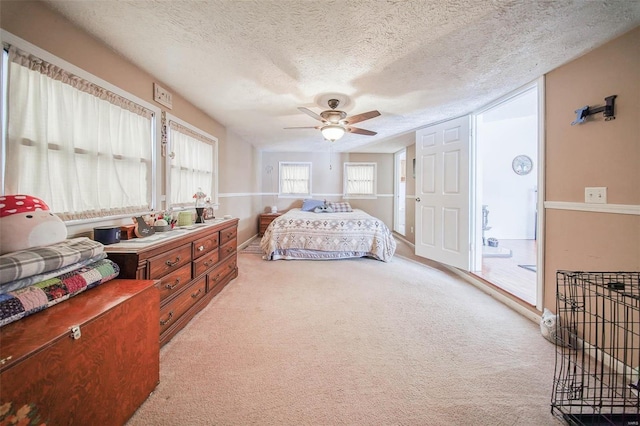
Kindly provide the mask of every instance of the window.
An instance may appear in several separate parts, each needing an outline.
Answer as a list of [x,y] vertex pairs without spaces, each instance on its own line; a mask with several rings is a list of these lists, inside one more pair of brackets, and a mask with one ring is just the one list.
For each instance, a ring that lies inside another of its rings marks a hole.
[[51,210],[65,220],[75,220],[125,215],[146,212],[154,208],[154,163],[155,119],[158,109],[33,46],[28,49],[34,53],[22,50],[13,45],[6,45],[7,65],[3,95],[6,131],[3,138],[2,191],[6,194],[28,194],[44,199]]
[[216,206],[218,201],[217,178],[217,139],[210,135],[166,113],[166,119],[163,119],[163,125],[166,126],[168,143],[170,150],[168,157],[170,173],[169,172],[170,202],[171,206],[192,206],[195,201],[193,197],[197,191],[202,191],[210,201],[212,205]]
[[376,198],[376,177],[377,173],[376,171],[377,163],[362,163],[344,163],[344,171],[343,194],[344,198]]
[[311,197],[311,162],[279,162],[279,196],[296,198],[301,197]]

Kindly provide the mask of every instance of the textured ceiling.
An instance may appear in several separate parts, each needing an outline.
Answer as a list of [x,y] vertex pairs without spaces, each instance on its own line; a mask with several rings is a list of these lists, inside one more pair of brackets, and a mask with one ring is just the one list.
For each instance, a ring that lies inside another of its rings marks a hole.
[[171,90],[186,98],[240,137],[266,151],[326,151],[328,144],[315,129],[283,130],[292,126],[314,126],[320,123],[296,108],[304,105],[318,113],[329,107],[317,104],[331,93],[343,94],[349,103],[339,107],[351,115],[377,109],[382,116],[355,125],[378,133],[376,137],[349,134],[331,145],[334,151],[393,152],[413,142],[412,131],[428,124],[469,113],[640,24],[640,1],[632,0],[491,0],[426,0],[422,1],[382,0],[224,0],[206,1],[184,0],[89,1],[45,0],[54,9],[151,74]]

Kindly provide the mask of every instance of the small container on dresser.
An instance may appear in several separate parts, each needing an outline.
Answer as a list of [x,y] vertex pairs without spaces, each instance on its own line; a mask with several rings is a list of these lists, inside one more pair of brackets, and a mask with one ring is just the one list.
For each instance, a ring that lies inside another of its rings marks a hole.
[[159,318],[160,334],[160,344],[164,345],[190,321],[196,313],[203,309],[230,281],[237,277],[237,230],[238,218],[213,222],[209,222],[176,232],[172,237],[170,230],[166,238],[147,244],[142,240],[131,242],[126,242],[105,247],[108,257],[120,266],[120,277],[157,280],[156,285],[160,292],[160,314]]
[[263,236],[270,223],[282,214],[283,213],[264,213],[259,215],[259,236]]

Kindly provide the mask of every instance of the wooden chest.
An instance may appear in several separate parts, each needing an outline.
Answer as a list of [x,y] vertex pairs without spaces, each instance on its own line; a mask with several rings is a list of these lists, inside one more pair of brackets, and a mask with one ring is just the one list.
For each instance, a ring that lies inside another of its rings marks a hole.
[[123,425],[155,388],[159,381],[159,358],[158,323],[159,297],[153,281],[115,279],[42,311],[0,328],[0,405],[11,403],[11,410],[17,410],[26,404],[32,404],[41,422],[50,425]]
[[157,240],[149,239],[150,243],[146,243],[144,238],[105,246],[109,258],[120,266],[120,277],[158,280],[156,285],[160,292],[160,301],[159,334],[160,344],[164,345],[190,321],[196,313],[203,309],[215,295],[238,274],[237,263],[237,219],[209,223],[168,232]]

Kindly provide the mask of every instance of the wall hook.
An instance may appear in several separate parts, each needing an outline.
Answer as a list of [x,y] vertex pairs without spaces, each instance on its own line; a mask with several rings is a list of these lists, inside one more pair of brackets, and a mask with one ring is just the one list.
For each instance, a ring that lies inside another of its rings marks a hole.
[[613,95],[605,98],[606,105],[595,108],[593,108],[586,106],[574,111],[577,115],[576,120],[571,123],[571,125],[579,124],[585,121],[587,116],[602,112],[604,117],[605,117],[605,121],[609,121],[615,119],[614,111],[615,105],[615,99],[618,95]]

